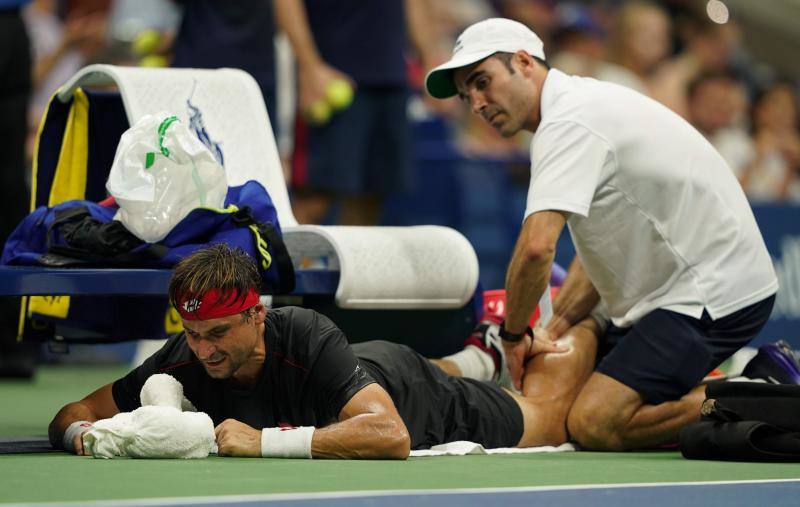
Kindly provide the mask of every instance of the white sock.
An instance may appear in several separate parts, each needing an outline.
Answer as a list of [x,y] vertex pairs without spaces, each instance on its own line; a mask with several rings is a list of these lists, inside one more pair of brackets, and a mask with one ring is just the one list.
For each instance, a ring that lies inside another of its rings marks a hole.
[[462,377],[483,381],[487,381],[491,380],[495,372],[495,363],[491,356],[474,345],[468,345],[458,353],[442,358],[451,361],[459,367]]

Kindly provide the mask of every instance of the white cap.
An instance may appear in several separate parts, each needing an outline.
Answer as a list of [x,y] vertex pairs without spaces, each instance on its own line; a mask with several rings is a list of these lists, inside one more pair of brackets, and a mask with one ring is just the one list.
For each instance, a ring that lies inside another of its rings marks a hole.
[[465,29],[458,38],[454,47],[452,58],[447,62],[431,70],[426,77],[426,88],[431,97],[444,99],[456,95],[457,91],[453,78],[454,70],[466,66],[473,64],[499,52],[514,53],[520,50],[524,50],[535,57],[545,60],[542,40],[524,24],[506,18],[491,18],[472,25]]

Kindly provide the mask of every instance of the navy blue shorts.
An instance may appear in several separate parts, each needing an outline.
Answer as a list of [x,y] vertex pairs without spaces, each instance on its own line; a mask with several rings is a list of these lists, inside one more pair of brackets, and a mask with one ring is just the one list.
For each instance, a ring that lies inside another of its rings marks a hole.
[[346,109],[333,115],[329,122],[321,126],[311,126],[298,117],[295,132],[295,147],[292,164],[292,184],[295,189],[305,189],[323,191],[342,196],[350,196],[367,194],[380,196],[409,189],[411,174],[411,128],[406,113],[408,93],[404,88],[358,89],[350,106]]
[[622,328],[610,325],[601,341],[596,371],[609,376],[640,393],[647,404],[657,404],[682,397],[712,370],[755,337],[767,321],[775,301],[774,295],[717,320],[712,320],[706,311],[697,319],[671,311],[659,309],[647,314],[632,327]]

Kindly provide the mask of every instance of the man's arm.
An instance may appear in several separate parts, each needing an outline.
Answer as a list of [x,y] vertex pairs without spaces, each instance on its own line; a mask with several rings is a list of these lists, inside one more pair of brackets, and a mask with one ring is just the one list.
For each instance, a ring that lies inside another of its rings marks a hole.
[[[379,384],[373,383],[364,387],[347,402],[340,412],[338,422],[323,428],[316,428],[313,433],[311,444],[311,454],[313,458],[366,459],[406,459],[410,452],[410,438],[406,427],[387,392]],[[261,457],[261,431],[229,418],[216,428],[219,455]]]
[[360,390],[342,409],[339,416],[340,422],[316,430],[312,442],[312,454],[314,458],[402,459],[406,459],[410,452],[410,437],[406,427],[388,393],[378,383],[373,383]]
[[576,256],[570,265],[567,276],[553,303],[553,317],[547,325],[546,330],[553,334],[555,338],[559,337],[571,327],[589,315],[599,301],[599,295],[589,279],[579,258]]
[[306,10],[302,0],[274,0],[273,6],[277,23],[280,29],[286,33],[300,67],[312,67],[323,63],[309,26]]
[[[504,325],[505,330],[511,333],[523,333],[527,326],[530,317],[547,286],[549,279],[557,241],[566,222],[566,218],[563,213],[555,211],[541,211],[532,214],[525,220],[513,253],[506,276],[506,317]],[[521,389],[521,383],[524,363],[530,352],[531,338],[526,336],[523,340],[515,343],[503,341],[511,377],[517,389]]]
[[435,16],[429,0],[406,0],[405,4],[408,36],[413,47],[419,56],[424,71],[426,72],[445,59],[441,54],[437,30],[435,28]]
[[[59,449],[64,448],[63,438],[68,426],[77,421],[86,421],[91,422],[112,417],[117,414],[119,410],[114,400],[112,392],[112,383],[109,383],[90,394],[81,400],[67,404],[59,411],[51,422],[48,431],[50,442],[53,447]],[[76,454],[84,454],[81,438],[82,433],[75,436],[73,444]]]
[[336,80],[345,80],[353,87],[355,83],[350,77],[327,64],[322,58],[309,25],[307,12],[303,0],[274,0],[273,6],[278,27],[286,34],[297,61],[298,71],[298,104],[301,111],[307,111],[315,101],[325,100],[326,89],[330,82]]

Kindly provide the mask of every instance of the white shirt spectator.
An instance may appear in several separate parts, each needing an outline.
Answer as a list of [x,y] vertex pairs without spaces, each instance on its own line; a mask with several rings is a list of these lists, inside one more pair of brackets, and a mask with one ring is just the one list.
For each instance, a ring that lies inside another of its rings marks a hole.
[[750,202],[761,204],[782,202],[796,204],[800,203],[800,179],[795,177],[783,194],[783,188],[787,172],[786,161],[778,151],[771,151],[758,158],[747,180],[746,193]]
[[632,71],[622,66],[608,62],[601,62],[597,67],[593,75],[596,79],[617,84],[634,90],[645,95],[649,95],[647,84],[638,76]]
[[728,127],[719,130],[710,136],[709,140],[714,147],[724,159],[737,179],[741,179],[745,171],[755,158],[755,148],[752,139],[744,129],[737,127]]
[[605,303],[615,326],[628,326],[659,307],[699,319],[705,308],[713,319],[723,317],[776,293],[778,286],[773,266],[743,191],[727,164],[702,135],[676,114],[660,104],[627,88],[587,78],[569,76],[555,69],[549,72],[541,94],[541,122],[531,144],[531,180],[525,216],[544,210],[567,211],[569,231],[587,273]]

